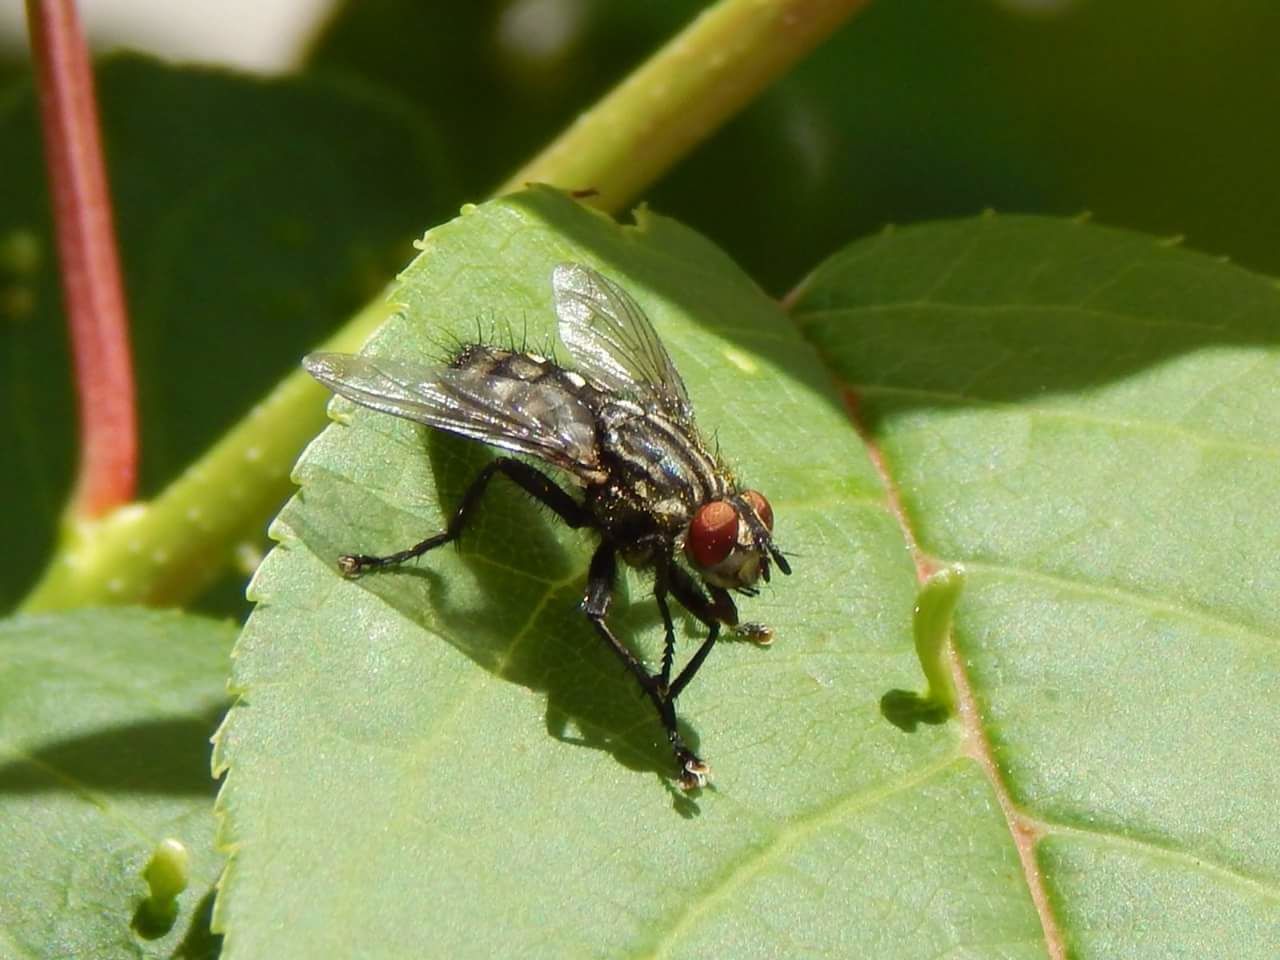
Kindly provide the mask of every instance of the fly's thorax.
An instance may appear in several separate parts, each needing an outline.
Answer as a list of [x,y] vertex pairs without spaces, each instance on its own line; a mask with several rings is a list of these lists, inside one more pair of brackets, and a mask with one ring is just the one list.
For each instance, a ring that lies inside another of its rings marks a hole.
[[597,424],[602,457],[609,466],[613,481],[630,494],[639,506],[652,516],[657,524],[674,535],[684,529],[699,505],[724,493],[726,486],[725,476],[712,455],[706,450],[691,423],[683,422],[629,400],[610,400],[597,410]]

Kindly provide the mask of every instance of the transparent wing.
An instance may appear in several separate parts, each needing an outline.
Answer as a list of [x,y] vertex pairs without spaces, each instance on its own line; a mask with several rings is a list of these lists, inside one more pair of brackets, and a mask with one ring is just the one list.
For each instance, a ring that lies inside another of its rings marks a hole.
[[552,282],[560,336],[577,362],[580,372],[615,391],[637,395],[641,400],[652,400],[686,417],[691,417],[691,409],[685,385],[650,322],[634,299],[619,286],[595,271],[581,264],[565,263],[554,268]]
[[583,403],[555,382],[531,382],[442,366],[431,366],[387,358],[335,353],[313,353],[305,357],[302,364],[313,377],[334,392],[364,406],[514,452],[531,455],[572,472],[588,482],[601,477],[592,415]]

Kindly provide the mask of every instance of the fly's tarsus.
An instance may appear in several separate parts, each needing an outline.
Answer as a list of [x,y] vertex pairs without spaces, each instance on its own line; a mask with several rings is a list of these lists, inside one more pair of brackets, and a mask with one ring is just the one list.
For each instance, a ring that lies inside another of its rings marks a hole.
[[374,558],[363,555],[343,555],[338,558],[337,565],[343,576],[349,579],[358,578]]
[[[676,761],[678,783],[687,790],[705,786],[710,767],[685,744],[678,728],[675,701],[694,678],[716,644],[722,625],[762,646],[773,641],[767,626],[739,622],[731,591],[752,598],[759,580],[769,580],[770,562],[785,575],[791,568],[773,541],[773,510],[761,493],[738,487],[720,460],[718,443],[710,450],[696,429],[686,387],[644,311],[622,287],[581,264],[560,264],[551,274],[559,335],[575,364],[561,367],[552,354],[497,348],[482,341],[458,344],[450,362],[435,366],[373,355],[313,354],[302,361],[310,373],[333,391],[364,406],[538,460],[562,471],[581,492],[580,499],[525,461],[502,455],[486,465],[467,488],[445,529],[408,549],[383,556],[350,553],[337,559],[341,574],[352,578],[418,557],[461,536],[490,479],[499,472],[573,528],[591,527],[601,538],[591,561],[582,608],[597,634],[628,669],[657,711]],[[619,557],[634,566],[652,570],[665,635],[660,670],[653,674],[607,624]],[[701,621],[708,634],[675,678],[675,632],[668,600],[672,598]]]
[[773,643],[774,635],[772,628],[764,624],[756,622],[743,622],[733,629],[733,634],[737,637],[754,643],[759,646],[768,646]]
[[676,757],[681,773],[679,777],[679,783],[682,789],[689,791],[705,787],[710,775],[710,766],[687,749],[677,750]]

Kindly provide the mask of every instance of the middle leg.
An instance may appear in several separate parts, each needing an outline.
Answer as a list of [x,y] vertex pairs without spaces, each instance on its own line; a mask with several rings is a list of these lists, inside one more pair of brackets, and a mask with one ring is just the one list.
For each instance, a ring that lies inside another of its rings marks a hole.
[[665,729],[680,771],[680,785],[686,790],[704,786],[709,768],[685,743],[678,729],[673,697],[666,689],[666,683],[650,673],[634,654],[612,631],[606,622],[616,575],[616,552],[610,544],[602,543],[592,558],[587,587],[582,606],[585,613],[596,631],[630,671],[653,704]]

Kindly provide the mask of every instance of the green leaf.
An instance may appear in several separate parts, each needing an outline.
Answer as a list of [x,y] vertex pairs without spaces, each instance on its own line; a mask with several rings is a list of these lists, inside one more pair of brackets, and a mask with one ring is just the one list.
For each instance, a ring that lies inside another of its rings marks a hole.
[[[142,436],[141,497],[159,491],[224,431],[249,415],[254,402],[296,364],[297,355],[378,293],[405,258],[420,224],[452,211],[451,175],[430,131],[393,96],[329,78],[263,80],[207,70],[177,69],[129,56],[103,64],[97,75],[131,325]],[[29,587],[53,544],[74,467],[77,419],[33,94],[25,85],[0,102],[0,377],[0,445],[11,468],[0,474],[0,494],[25,506],[9,514],[9,538],[25,546],[0,560],[0,608],[10,607]],[[244,536],[256,547],[266,515],[247,521]],[[218,607],[238,608],[242,573]],[[276,504],[290,492],[282,467],[277,481]]]
[[[235,850],[215,914],[227,957],[287,957],[356,949],[364,955],[563,956],[655,952],[695,956],[776,954],[777,944],[856,955],[879,944],[910,943],[908,954],[940,953],[959,943],[1003,943],[1001,957],[1038,956],[1039,926],[996,800],[977,764],[963,757],[955,730],[931,726],[908,738],[880,716],[878,700],[890,688],[917,685],[911,618],[917,583],[899,529],[826,372],[777,307],[707,242],[671,221],[641,211],[635,227],[622,227],[542,189],[485,205],[430,233],[396,295],[405,308],[371,343],[371,350],[438,359],[452,341],[493,325],[541,347],[553,337],[549,276],[557,261],[582,260],[621,282],[648,310],[686,379],[702,423],[747,480],[772,498],[781,547],[796,550],[795,570],[742,607],[779,630],[772,648],[722,643],[680,701],[685,729],[714,769],[715,788],[687,797],[672,787],[673,764],[655,713],[578,612],[592,537],[567,530],[505,484],[495,483],[459,551],[443,550],[405,569],[343,581],[334,565],[340,552],[394,550],[438,529],[488,451],[339,401],[334,424],[311,446],[295,471],[302,488],[272,528],[279,541],[250,588],[259,603],[238,644],[233,684],[242,697],[219,735],[218,762],[231,770],[220,800],[223,842]],[[652,658],[661,636],[647,578],[631,574],[617,602],[616,628]],[[685,624],[679,654],[687,658],[699,632]]]
[[968,580],[955,614],[955,643],[973,696],[969,735],[988,744],[1020,825],[1037,838],[1036,863],[1070,955],[1084,957],[1274,957],[1280,940],[1280,824],[1274,814],[1280,778],[1273,754],[1280,732],[1275,678],[1280,674],[1280,570],[1273,557],[1280,538],[1280,404],[1280,292],[1275,281],[1149,238],[1062,220],[992,217],[884,233],[840,252],[808,279],[793,312],[858,406],[927,563],[964,563]]
[[[0,887],[0,955],[7,957],[216,957],[219,943],[208,928],[213,889],[224,860],[214,849],[213,782],[209,774],[209,737],[227,704],[224,681],[233,625],[172,613],[115,608],[0,621],[0,857],[6,865]],[[145,873],[170,911],[151,912]]]

